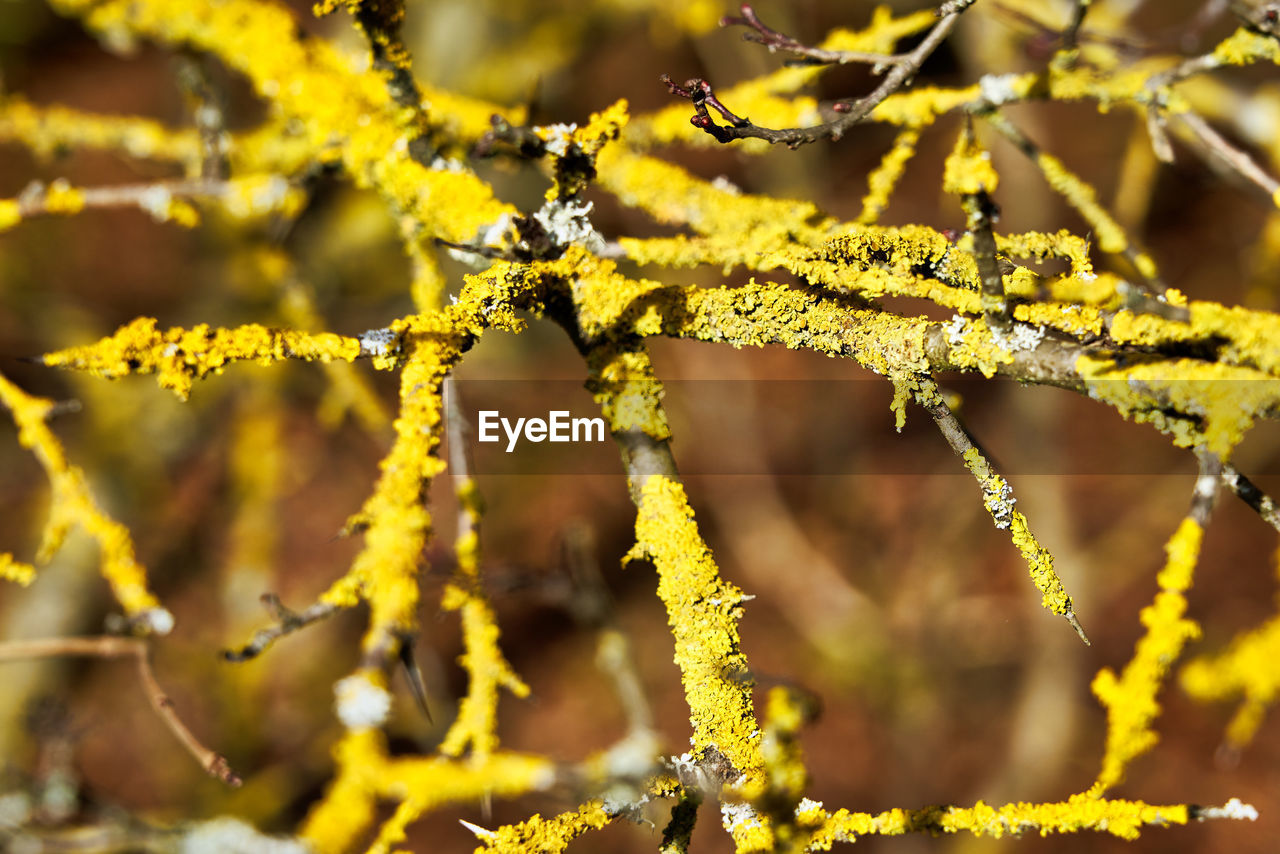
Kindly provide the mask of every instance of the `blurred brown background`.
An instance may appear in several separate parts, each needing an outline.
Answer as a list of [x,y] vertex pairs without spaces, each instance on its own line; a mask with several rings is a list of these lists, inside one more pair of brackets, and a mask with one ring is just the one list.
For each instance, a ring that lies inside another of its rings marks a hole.
[[[849,364],[799,352],[735,351],[687,342],[653,341],[654,362],[665,380],[830,380],[782,406],[751,381],[726,419],[674,384],[670,399],[677,460],[695,472],[708,452],[763,461],[748,474],[690,476],[690,497],[725,577],[755,595],[740,629],[759,688],[790,684],[821,698],[823,715],[805,732],[815,799],[856,810],[1064,798],[1090,784],[1101,760],[1105,717],[1087,687],[1097,669],[1127,662],[1169,537],[1188,505],[1194,465],[1158,435],[1068,392],[966,382],[961,414],[1006,472],[1032,528],[1052,552],[1094,646],[1084,648],[1063,621],[1043,611],[1017,552],[984,513],[978,489],[917,410],[903,436],[893,433],[888,388]],[[323,789],[337,728],[331,684],[355,666],[363,613],[345,614],[286,639],[252,663],[227,665],[216,655],[268,621],[256,598],[268,589],[301,608],[344,571],[359,543],[334,536],[369,491],[388,441],[349,419],[329,430],[315,416],[326,379],[315,366],[239,367],[199,385],[186,405],[144,377],[109,384],[15,360],[104,335],[141,314],[167,325],[281,323],[280,291],[243,273],[251,239],[225,223],[190,232],[125,210],[34,220],[0,236],[0,369],[30,392],[84,403],[54,426],[108,510],[127,525],[178,628],[157,647],[156,673],[189,723],[248,779],[236,793],[207,778],[157,724],[125,662],[6,663],[0,670],[0,770],[6,791],[28,785],[58,745],[69,745],[78,799],[68,821],[98,821],[115,808],[158,823],[236,813],[273,832],[290,832]],[[687,714],[651,569],[618,567],[631,541],[633,514],[619,470],[593,475],[483,475],[485,564],[509,657],[534,697],[501,701],[502,744],[574,762],[622,736],[625,717],[593,659],[595,638],[563,609],[565,531],[585,524],[670,754],[686,750]],[[576,121],[624,96],[635,114],[669,105],[659,73],[729,83],[773,69],[780,60],[729,31],[677,32],[666,4],[450,2],[415,4],[406,31],[421,78],[508,104],[532,100],[535,122]],[[1183,149],[1140,197],[1115,197],[1136,118],[1124,110],[1101,116],[1089,105],[1024,105],[1008,111],[1025,131],[1093,184],[1156,258],[1168,282],[1195,298],[1273,308],[1277,286],[1254,247],[1267,210]],[[1150,830],[1134,845],[1101,835],[1044,839],[866,838],[863,851],[1263,851],[1280,832],[1280,731],[1271,720],[1234,765],[1216,752],[1233,707],[1194,705],[1174,683],[1162,694],[1161,745],[1135,765],[1118,795],[1159,803],[1220,804],[1235,796],[1260,808],[1260,821]],[[118,57],[36,2],[0,3],[0,70],[6,95],[189,125],[172,55],[147,45]],[[329,329],[352,335],[412,311],[394,224],[376,200],[328,176],[284,242]],[[1213,651],[1276,612],[1275,534],[1238,500],[1224,495],[1209,531],[1190,604],[1206,635],[1188,653]],[[892,130],[870,125],[840,142],[748,157],[728,147],[665,152],[701,176],[724,175],[747,191],[813,199],[843,219],[857,216],[866,176],[892,142]],[[444,537],[431,550],[419,649],[433,698],[434,725],[421,718],[401,686],[392,727],[397,751],[430,752],[464,690],[457,621],[434,607],[449,570],[453,504],[448,476],[433,487],[433,510]],[[29,589],[0,586],[0,635],[6,638],[99,633],[111,604],[90,543],[76,536]],[[956,84],[1041,63],[1042,33],[984,1],[921,73],[921,82]],[[41,161],[16,144],[0,144],[0,197],[15,197],[32,179],[95,186],[176,177],[176,167],[75,150]],[[488,336],[464,362],[465,379],[582,378],[584,369],[560,330],[536,323],[522,336]],[[0,548],[29,561],[48,507],[44,474],[0,418]],[[963,213],[940,190],[942,161],[959,125],[947,119],[927,133],[883,222],[963,228]],[[989,135],[1001,174],[1002,230],[1085,228],[1016,153]],[[468,851],[476,843],[457,818],[489,826],[571,807],[580,793],[443,811],[412,827],[413,851]],[[869,20],[871,3],[759,2],[762,19],[806,41]],[[232,464],[238,435],[260,414],[269,421],[260,464],[277,466],[279,500],[252,510],[261,527],[246,532],[243,481]],[[1263,424],[1240,451],[1240,468],[1280,493],[1280,431]],[[1149,42],[1174,40],[1200,3],[1127,3]],[[666,816],[655,810],[656,827],[619,821],[571,850],[655,850]],[[537,206],[546,179],[491,163],[479,167],[505,197],[528,209]],[[659,233],[646,219],[596,192],[594,222],[605,237]],[[215,67],[232,129],[252,127],[265,113],[242,80]],[[714,808],[703,809],[693,851],[731,850]],[[866,70],[840,69],[822,83],[823,98],[867,89]],[[303,28],[357,45],[345,16],[318,22],[298,3]],[[1220,74],[1242,93],[1274,82],[1274,68]],[[1227,15],[1197,41],[1202,52],[1232,28]],[[388,407],[394,404],[394,377],[368,373]],[[716,285],[718,270],[667,276]],[[1044,20],[1065,23],[1066,11],[1045,3]],[[832,428],[831,407],[849,414]]]

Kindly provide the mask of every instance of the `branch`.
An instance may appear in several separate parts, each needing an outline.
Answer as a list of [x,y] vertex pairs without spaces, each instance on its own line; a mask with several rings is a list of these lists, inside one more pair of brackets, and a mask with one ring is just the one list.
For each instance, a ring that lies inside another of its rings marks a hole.
[[772,54],[780,50],[805,58],[808,64],[840,64],[861,63],[870,64],[880,69],[886,66],[899,64],[906,61],[906,55],[889,55],[860,51],[842,51],[828,50],[803,44],[794,38],[769,27],[761,21],[750,4],[745,3],[740,6],[741,17],[724,16],[719,22],[722,27],[740,25],[752,28],[755,32],[744,33],[742,39],[764,45]]
[[974,256],[980,277],[983,313],[987,323],[999,340],[1006,339],[1012,328],[1012,323],[997,255],[993,224],[998,217],[999,210],[985,190],[981,189],[976,193],[965,195],[963,205],[967,215],[967,228],[973,236]]
[[210,775],[233,787],[239,787],[242,781],[231,768],[225,757],[205,747],[185,725],[174,710],[172,701],[165,693],[155,678],[149,659],[150,647],[144,640],[109,636],[41,639],[0,643],[0,661],[11,661],[32,658],[48,658],[74,656],[105,658],[133,657],[137,663],[139,676],[145,694],[154,711],[188,751]]
[[1079,34],[1086,12],[1091,4],[1091,0],[1076,0],[1071,21],[1062,35],[1062,48],[1066,51],[1073,51],[1077,48]]
[[[908,54],[893,59],[891,69],[877,88],[864,98],[838,101],[833,108],[840,116],[830,122],[806,128],[770,129],[753,125],[748,118],[737,116],[718,100],[709,82],[697,78],[687,81],[683,86],[676,84],[665,74],[660,79],[671,93],[692,101],[697,114],[689,120],[695,126],[703,129],[721,143],[750,138],[762,139],[772,144],[783,143],[793,148],[823,139],[839,140],[851,128],[862,121],[887,97],[903,87],[919,70],[925,61],[953,30],[961,15],[975,0],[952,0],[938,10],[941,18],[919,45]],[[731,124],[727,126],[717,125],[707,109],[709,105]]]
[[1133,244],[1124,230],[1111,214],[1097,200],[1095,190],[1066,168],[1059,159],[1047,153],[1000,113],[992,111],[981,115],[989,125],[1007,139],[1040,169],[1049,185],[1073,208],[1081,215],[1097,235],[1099,247],[1102,251],[1121,255],[1141,274],[1155,291],[1163,292],[1166,288],[1159,278],[1154,261],[1149,254]]
[[14,200],[0,200],[0,204],[11,205],[14,215],[0,222],[0,232],[22,220],[39,215],[73,215],[87,209],[137,208],[161,223],[171,221],[191,228],[199,223],[199,214],[184,199],[205,199],[220,202],[233,217],[244,218],[294,208],[302,198],[283,175],[259,174],[229,180],[204,178],[104,187],[78,188],[61,179],[46,184],[33,180]]
[[226,661],[239,662],[251,659],[259,655],[278,639],[330,616],[338,610],[337,606],[322,602],[316,603],[301,612],[294,612],[285,607],[277,595],[273,593],[264,593],[260,599],[276,621],[276,624],[257,631],[248,643],[238,649],[227,649],[222,651],[222,656]]
[[1205,153],[1220,160],[1229,169],[1263,192],[1268,202],[1275,203],[1280,197],[1280,182],[1266,172],[1244,151],[1234,146],[1209,125],[1203,118],[1191,112],[1177,113],[1177,117],[1201,145]]
[[1092,645],[1073,610],[1072,602],[1054,571],[1052,557],[1034,538],[1023,515],[1014,509],[1015,499],[1006,481],[998,475],[969,432],[951,410],[933,379],[927,377],[919,379],[916,399],[931,415],[943,436],[954,451],[963,458],[967,467],[982,488],[984,503],[996,527],[1009,530],[1012,539],[1026,560],[1034,582],[1043,595],[1045,607],[1064,617],[1086,645]]
[[1280,508],[1272,498],[1260,489],[1248,478],[1232,465],[1227,464],[1223,466],[1222,477],[1224,484],[1238,497],[1255,510],[1264,521],[1280,531]]

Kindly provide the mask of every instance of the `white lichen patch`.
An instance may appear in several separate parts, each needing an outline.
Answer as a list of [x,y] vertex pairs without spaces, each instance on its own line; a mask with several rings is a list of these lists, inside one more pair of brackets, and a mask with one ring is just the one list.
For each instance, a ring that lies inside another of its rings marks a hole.
[[995,327],[991,329],[992,336],[998,345],[1011,352],[1030,351],[1035,349],[1043,339],[1046,331],[1044,325],[1014,324],[1007,335]]
[[1015,73],[999,74],[989,74],[982,76],[979,80],[980,95],[982,99],[994,106],[999,106],[1011,102],[1021,100],[1023,96],[1020,92],[1017,85],[1023,76]]
[[1017,499],[1013,497],[1012,489],[1006,481],[997,475],[982,484],[984,505],[992,517],[995,527],[999,529],[1008,529],[1011,523],[1015,505]]
[[153,185],[142,191],[139,195],[139,206],[157,222],[165,222],[171,217],[172,194],[168,188],[162,185]]
[[800,801],[797,805],[794,813],[796,818],[799,823],[804,824],[814,823],[825,819],[825,813],[823,802],[804,797]]
[[386,328],[368,330],[359,336],[360,352],[362,356],[380,357],[392,354],[398,347],[398,336],[393,330]]
[[1198,820],[1217,819],[1221,818],[1256,821],[1259,815],[1257,809],[1251,805],[1244,803],[1238,798],[1232,798],[1223,807],[1213,807],[1201,808],[1196,815]]
[[385,689],[371,682],[366,675],[358,673],[341,680],[335,684],[336,711],[339,718],[348,729],[364,729],[380,726],[386,721],[391,705],[391,696]]
[[173,629],[175,625],[175,619],[170,611],[164,608],[152,608],[138,615],[136,619],[137,624],[148,632],[158,636],[168,635]]
[[731,834],[741,829],[758,827],[762,825],[760,817],[756,810],[749,804],[740,803],[721,802],[722,826]]
[[738,186],[734,184],[724,175],[718,175],[711,181],[711,186],[715,189],[733,196],[738,196],[742,195],[742,191]]
[[464,163],[454,158],[447,158],[437,155],[431,162],[430,168],[435,171],[440,171],[458,174],[465,173],[470,171]]
[[572,135],[577,129],[577,124],[559,123],[538,128],[537,133],[543,139],[548,152],[557,157],[563,157],[568,153],[569,147],[573,142]]
[[543,228],[553,244],[560,246],[579,245],[596,254],[602,253],[605,249],[606,243],[602,235],[595,230],[588,217],[594,203],[577,200],[566,201],[559,199],[546,202],[541,209],[534,214],[534,218]]

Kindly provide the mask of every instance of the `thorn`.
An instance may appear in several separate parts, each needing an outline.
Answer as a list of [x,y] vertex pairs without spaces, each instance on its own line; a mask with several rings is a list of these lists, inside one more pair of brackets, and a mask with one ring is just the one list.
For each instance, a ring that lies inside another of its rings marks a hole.
[[474,834],[479,839],[486,842],[495,841],[498,835],[495,831],[486,829],[463,819],[459,819],[459,823]]
[[406,638],[401,642],[399,654],[411,692],[429,723],[434,723],[428,704],[428,694],[420,670],[417,665],[412,648],[412,638]]
[[1073,611],[1068,610],[1064,616],[1072,627],[1087,646],[1091,646],[1091,642],[1085,632],[1082,626],[1075,615]]

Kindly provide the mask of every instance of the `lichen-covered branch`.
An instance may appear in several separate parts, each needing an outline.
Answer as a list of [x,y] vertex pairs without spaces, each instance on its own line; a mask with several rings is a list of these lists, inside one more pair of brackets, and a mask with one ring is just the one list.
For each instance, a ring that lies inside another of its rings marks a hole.
[[1143,609],[1140,618],[1147,630],[1135,647],[1134,655],[1118,677],[1109,667],[1101,670],[1094,679],[1092,689],[1108,713],[1106,748],[1099,775],[1087,794],[1096,798],[1123,781],[1126,769],[1135,759],[1149,751],[1159,741],[1152,725],[1160,710],[1156,696],[1185,645],[1200,636],[1199,624],[1185,616],[1187,605],[1185,595],[1191,584],[1206,525],[1219,488],[1222,463],[1211,454],[1203,454],[1189,513],[1165,546],[1167,561],[1157,577],[1160,590],[1152,604]]
[[[18,428],[18,442],[34,454],[48,477],[51,489],[51,507],[34,563],[46,564],[62,546],[72,529],[79,526],[98,543],[101,552],[100,569],[134,629],[141,633],[167,634],[173,627],[174,619],[149,589],[146,569],[137,559],[133,540],[127,528],[102,510],[91,492],[84,471],[69,462],[62,446],[45,421],[56,406],[53,401],[29,395],[0,374],[0,403],[9,410]],[[5,555],[4,566],[6,578],[29,584],[33,576],[28,566]]]

